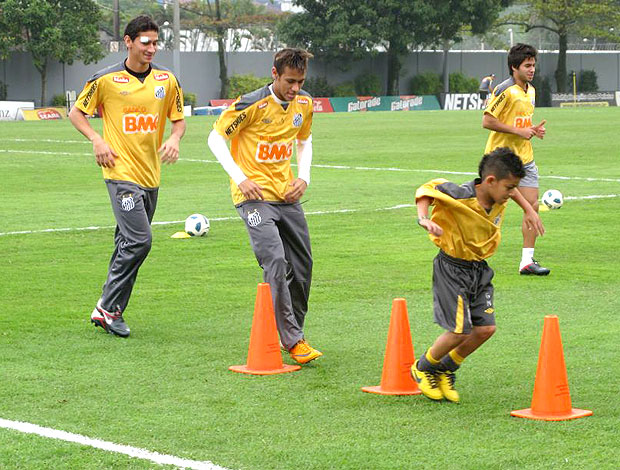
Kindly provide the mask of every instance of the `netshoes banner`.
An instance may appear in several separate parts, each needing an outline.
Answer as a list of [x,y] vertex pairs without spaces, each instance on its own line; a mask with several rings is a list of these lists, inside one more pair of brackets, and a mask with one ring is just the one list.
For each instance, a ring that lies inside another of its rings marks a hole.
[[407,95],[401,96],[388,96],[366,97],[338,97],[329,99],[332,105],[334,112],[354,112],[377,111],[392,111],[415,110],[439,110],[440,106],[436,96],[432,95],[423,95],[421,96]]
[[35,120],[55,120],[60,119],[67,118],[66,110],[65,107],[50,107],[46,108],[42,108],[29,110],[22,109],[21,112],[23,114],[24,120],[34,121]]

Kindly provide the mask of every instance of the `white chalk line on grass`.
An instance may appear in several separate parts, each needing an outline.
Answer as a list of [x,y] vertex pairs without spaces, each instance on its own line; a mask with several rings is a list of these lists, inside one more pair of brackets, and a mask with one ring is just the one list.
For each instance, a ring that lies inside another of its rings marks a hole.
[[[411,169],[392,167],[368,167],[358,166],[336,165],[313,164],[312,167],[317,168],[343,170],[370,171],[400,172],[419,173],[429,173],[439,175],[447,174],[454,175],[477,175],[477,173],[471,172],[463,172],[433,169]],[[549,175],[540,175],[539,179],[553,179],[569,181],[609,182],[620,183],[620,178],[612,178],[576,177]],[[92,156],[92,153],[77,153],[63,152],[41,151],[13,150],[0,149],[0,153],[17,153],[32,154],[76,156]],[[219,164],[218,160],[178,158],[180,162],[188,162],[214,164]],[[56,141],[51,139],[46,142],[79,143],[89,143],[91,142],[73,141]],[[25,139],[12,139],[16,141],[28,141]]]
[[226,468],[214,464],[208,461],[200,461],[190,460],[170,455],[162,454],[144,449],[128,446],[91,438],[81,435],[58,430],[51,428],[43,427],[30,423],[8,420],[0,418],[0,428],[10,429],[29,434],[34,434],[45,437],[75,443],[111,452],[123,454],[136,458],[147,460],[163,465],[173,465],[183,468],[197,470],[227,470]]

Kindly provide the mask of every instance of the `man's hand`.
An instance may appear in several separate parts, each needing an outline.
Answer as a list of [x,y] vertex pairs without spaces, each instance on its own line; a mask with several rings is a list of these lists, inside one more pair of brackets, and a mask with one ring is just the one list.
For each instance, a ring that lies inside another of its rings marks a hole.
[[544,125],[546,122],[546,120],[542,120],[538,125],[532,127],[535,133],[534,135],[539,138],[543,139],[546,132]]
[[115,157],[119,156],[114,151],[99,135],[92,140],[93,146],[93,150],[96,158],[96,162],[100,167],[111,168],[115,166]]
[[434,222],[429,219],[419,219],[418,224],[425,229],[431,234],[438,237],[442,235],[443,234],[443,230],[442,229],[438,224]]
[[524,215],[524,222],[529,230],[536,230],[537,235],[541,236],[545,234],[545,229],[541,219],[539,215],[533,210],[527,211]]
[[284,195],[285,201],[290,203],[297,202],[304,194],[307,187],[307,183],[302,179],[298,178],[294,180],[289,185],[291,189]]
[[244,197],[248,200],[263,200],[262,187],[250,179],[248,178],[241,182],[238,186]]
[[161,162],[163,163],[170,164],[174,163],[178,160],[179,154],[179,146],[180,140],[177,136],[173,134],[165,141],[159,149],[158,152],[161,156]]

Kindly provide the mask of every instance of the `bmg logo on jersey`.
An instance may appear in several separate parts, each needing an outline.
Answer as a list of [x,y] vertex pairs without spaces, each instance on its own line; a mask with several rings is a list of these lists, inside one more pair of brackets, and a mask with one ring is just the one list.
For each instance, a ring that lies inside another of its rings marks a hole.
[[156,132],[158,127],[159,114],[125,114],[123,117],[123,133],[128,134],[143,133],[143,134]]
[[527,128],[532,126],[532,117],[530,116],[524,116],[522,117],[516,117],[514,123],[514,127],[519,128]]
[[293,149],[293,142],[284,143],[276,142],[271,143],[261,142],[257,144],[256,155],[256,161],[263,163],[270,163],[288,160],[292,157]]

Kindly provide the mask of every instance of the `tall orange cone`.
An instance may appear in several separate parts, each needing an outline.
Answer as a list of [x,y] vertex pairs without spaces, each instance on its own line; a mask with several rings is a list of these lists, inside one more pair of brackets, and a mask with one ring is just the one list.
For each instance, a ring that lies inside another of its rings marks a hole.
[[512,411],[511,415],[517,417],[540,420],[555,421],[574,419],[592,415],[592,411],[572,408],[559,325],[558,317],[554,315],[545,316],[542,340],[535,381],[531,408]]
[[247,365],[230,366],[229,370],[242,373],[258,375],[269,375],[290,372],[300,370],[301,366],[283,364],[278,337],[270,287],[269,283],[259,283],[257,292],[247,360]]
[[416,395],[421,393],[416,383],[411,376],[410,369],[415,360],[407,312],[406,300],[402,298],[397,298],[393,300],[391,317],[385,354],[381,382],[380,386],[361,387],[364,392],[386,395]]

